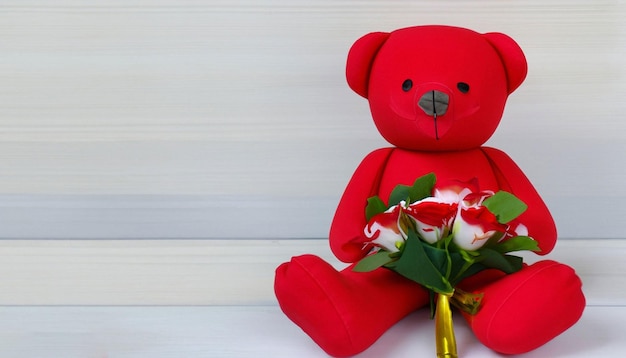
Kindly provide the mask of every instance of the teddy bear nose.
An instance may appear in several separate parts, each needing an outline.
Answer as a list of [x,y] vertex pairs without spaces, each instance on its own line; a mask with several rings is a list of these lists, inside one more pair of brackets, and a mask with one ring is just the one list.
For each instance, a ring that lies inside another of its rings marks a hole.
[[419,107],[429,116],[440,116],[446,113],[448,107],[449,101],[449,97],[446,93],[436,90],[432,90],[427,92],[422,95],[418,102]]

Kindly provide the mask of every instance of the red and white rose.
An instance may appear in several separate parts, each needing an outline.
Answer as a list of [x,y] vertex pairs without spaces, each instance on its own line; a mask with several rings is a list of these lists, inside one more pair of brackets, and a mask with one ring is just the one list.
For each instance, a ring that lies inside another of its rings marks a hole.
[[407,231],[402,229],[404,225],[400,222],[404,209],[401,204],[399,204],[390,208],[386,211],[372,217],[364,229],[364,233],[367,239],[365,243],[374,245],[382,248],[390,252],[398,252],[401,245],[407,238]]
[[526,235],[527,231],[524,225],[517,223],[513,225],[505,225],[498,222],[497,217],[482,204],[485,200],[493,195],[493,191],[476,191],[475,182],[469,182],[464,185],[457,182],[450,186],[434,190],[434,195],[413,203],[407,206],[405,202],[401,202],[382,213],[373,216],[364,229],[365,238],[364,243],[377,246],[391,252],[397,252],[407,238],[407,233],[410,225],[418,233],[421,239],[432,244],[453,234],[452,241],[460,248],[466,250],[476,250],[480,248],[491,238],[497,234],[504,238],[519,235]]
[[453,222],[457,213],[458,204],[446,202],[436,197],[430,197],[414,203],[409,206],[406,211],[407,215],[413,222],[417,232],[424,241],[432,244],[448,236]]

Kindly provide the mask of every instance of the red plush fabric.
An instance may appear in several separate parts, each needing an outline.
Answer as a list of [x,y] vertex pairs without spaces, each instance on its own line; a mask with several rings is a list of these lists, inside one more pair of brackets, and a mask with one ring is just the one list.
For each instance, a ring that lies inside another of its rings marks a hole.
[[554,261],[546,260],[530,265],[511,275],[505,275],[489,284],[480,287],[474,291],[484,293],[484,298],[479,313],[473,316],[464,315],[478,339],[487,347],[504,354],[519,354],[528,352],[541,346],[564,331],[578,321],[585,307],[585,299],[581,289],[581,282],[572,268]]
[[528,209],[519,217],[519,221],[525,224],[529,229],[529,233],[539,244],[541,250],[540,255],[545,255],[552,251],[556,243],[557,237],[557,232],[555,224],[547,207],[529,180],[518,166],[508,155],[501,151],[493,148],[483,147],[482,150],[489,159],[492,164],[493,171],[500,183],[500,189],[513,193],[528,205]]
[[[500,150],[482,146],[499,124],[507,98],[525,79],[527,67],[523,52],[511,37],[498,33],[480,34],[470,30],[445,26],[418,26],[387,33],[370,33],[356,41],[349,53],[346,74],[350,87],[360,95],[368,99],[373,119],[379,131],[395,147],[376,150],[365,157],[350,180],[339,203],[331,226],[329,238],[332,251],[341,261],[355,263],[368,253],[362,245],[366,222],[365,209],[369,197],[377,195],[385,200],[397,184],[411,185],[417,177],[434,171],[439,183],[477,179],[481,190],[507,190],[528,204],[528,210],[516,220],[524,224],[545,255],[553,249],[557,238],[556,227],[548,209],[528,179],[510,157]],[[275,290],[281,310],[330,355],[347,356],[359,353],[376,341],[385,331],[408,313],[427,304],[427,294],[420,286],[384,268],[367,273],[354,273],[351,266],[339,272],[316,256],[303,255],[283,264],[276,270]],[[469,322],[479,340],[492,349],[504,353],[520,353],[539,347],[578,321],[585,304],[580,281],[571,267],[551,261],[543,261],[510,275],[492,271],[485,271],[463,282],[463,287],[485,291],[484,306]]]
[[[443,183],[455,179],[467,181],[477,177],[480,190],[506,190],[512,192],[530,207],[519,219],[528,227],[529,234],[539,242],[543,254],[547,253],[553,248],[556,238],[556,230],[554,222],[545,204],[526,177],[505,153],[489,148],[480,148],[455,152],[422,152],[388,148],[374,152],[363,161],[353,176],[338,206],[330,231],[330,239],[331,247],[336,256],[346,262],[355,262],[366,254],[362,249],[362,245],[354,243],[356,237],[364,235],[363,230],[366,224],[364,213],[368,197],[376,194],[386,199],[397,184],[412,184],[415,178],[431,172],[435,173],[438,181]],[[502,167],[514,176],[509,178],[503,174]]]
[[[369,75],[371,71],[372,62],[379,49],[388,38],[390,34],[382,32],[374,32],[364,36],[351,47],[348,56],[348,62],[353,64],[346,68],[346,77],[350,86],[355,92],[363,97],[367,98],[369,83]],[[370,61],[363,61],[363,59],[370,59]],[[351,61],[350,58],[355,58],[355,61]]]
[[350,356],[362,351],[371,345],[389,328],[412,311],[428,303],[428,293],[418,285],[389,270],[383,268],[367,273],[354,273],[351,266],[339,272],[318,257],[311,255],[303,255],[294,258],[288,263],[282,265],[276,270],[275,292],[284,313],[298,325],[323,349],[330,355],[339,357]]

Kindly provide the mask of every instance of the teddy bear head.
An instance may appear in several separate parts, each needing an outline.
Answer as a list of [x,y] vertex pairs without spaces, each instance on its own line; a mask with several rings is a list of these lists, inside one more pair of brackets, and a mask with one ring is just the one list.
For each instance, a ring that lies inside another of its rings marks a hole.
[[367,34],[356,41],[349,51],[346,74],[349,85],[354,91],[368,100],[374,121],[379,131],[386,140],[397,147],[411,150],[434,151],[463,150],[481,146],[491,137],[500,121],[508,95],[516,89],[526,77],[527,67],[525,56],[516,42],[506,35],[499,33],[481,34],[468,29],[446,26],[417,26],[397,30],[390,33],[378,32]]

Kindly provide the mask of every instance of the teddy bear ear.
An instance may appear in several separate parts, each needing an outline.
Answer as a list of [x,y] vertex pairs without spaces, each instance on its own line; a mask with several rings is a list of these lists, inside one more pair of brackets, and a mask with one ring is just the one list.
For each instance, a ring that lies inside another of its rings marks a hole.
[[527,71],[527,62],[524,54],[522,50],[519,46],[513,39],[506,35],[501,33],[487,33],[483,35],[496,50],[498,53],[504,65],[507,76],[509,94],[519,87],[526,77]]
[[346,76],[349,87],[366,99],[368,95],[368,83],[372,64],[377,52],[389,36],[389,33],[383,32],[374,32],[363,36],[356,41],[349,50],[346,68]]

